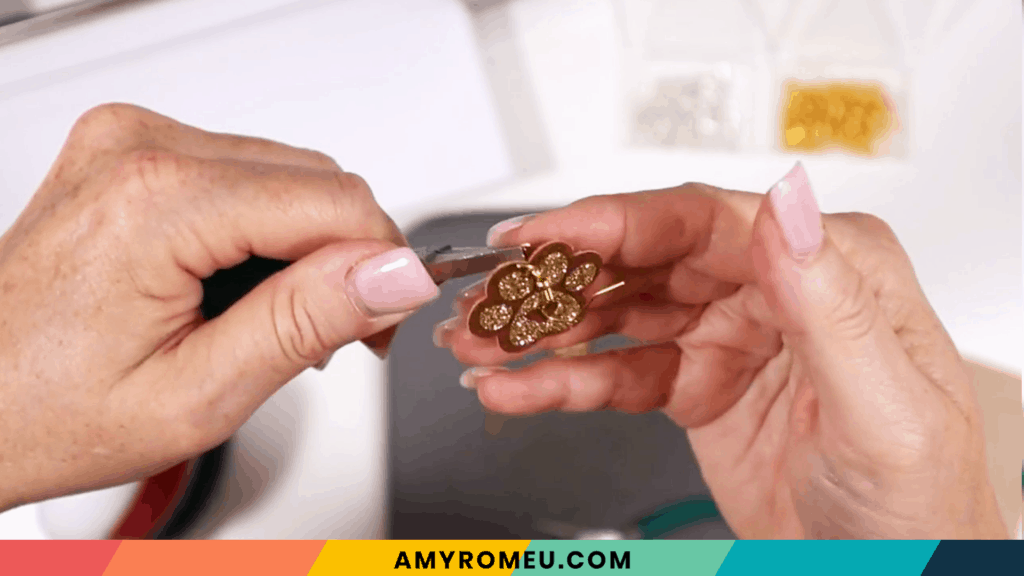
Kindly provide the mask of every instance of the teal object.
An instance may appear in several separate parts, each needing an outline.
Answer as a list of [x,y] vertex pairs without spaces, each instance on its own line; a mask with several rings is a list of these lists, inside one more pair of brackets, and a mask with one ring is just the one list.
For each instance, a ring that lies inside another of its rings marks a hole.
[[667,505],[640,520],[636,525],[642,539],[646,540],[662,538],[680,529],[711,520],[717,520],[722,518],[715,502],[709,498],[701,497],[696,497]]

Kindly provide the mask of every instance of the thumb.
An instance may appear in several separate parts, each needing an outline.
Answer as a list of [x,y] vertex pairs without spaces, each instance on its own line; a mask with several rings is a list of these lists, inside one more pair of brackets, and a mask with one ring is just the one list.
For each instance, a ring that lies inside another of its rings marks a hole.
[[305,257],[263,282],[224,313],[190,333],[178,349],[179,357],[187,362],[189,371],[200,371],[195,376],[216,394],[233,397],[246,416],[295,375],[320,361],[340,347],[395,325],[438,296],[439,290],[412,249],[383,241],[347,241],[329,245]]
[[755,221],[752,244],[752,257],[758,284],[772,310],[774,320],[799,362],[801,383],[810,383],[817,394],[822,421],[827,416],[835,422],[848,422],[856,430],[872,429],[883,434],[910,420],[907,412],[932,393],[925,379],[914,366],[878,303],[869,280],[847,261],[823,227],[821,214],[803,166],[798,164],[766,194]]

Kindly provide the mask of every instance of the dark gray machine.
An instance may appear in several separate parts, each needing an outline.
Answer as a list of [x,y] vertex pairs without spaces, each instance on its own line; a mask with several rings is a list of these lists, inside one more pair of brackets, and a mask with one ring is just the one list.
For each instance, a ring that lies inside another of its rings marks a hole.
[[[390,537],[405,539],[531,539],[605,536],[632,538],[731,539],[735,537],[718,514],[696,464],[685,433],[659,412],[637,416],[613,412],[578,414],[549,413],[525,418],[508,418],[485,414],[474,392],[459,387],[458,378],[464,368],[447,350],[434,348],[431,339],[433,325],[450,317],[452,301],[459,290],[484,276],[480,275],[445,282],[440,299],[402,324],[394,340],[387,365],[390,405]],[[489,227],[518,213],[477,213],[433,219],[416,227],[407,237],[413,246],[480,246]],[[607,337],[595,344],[596,349],[628,345],[624,338]],[[519,362],[525,364],[545,355],[541,352]]]

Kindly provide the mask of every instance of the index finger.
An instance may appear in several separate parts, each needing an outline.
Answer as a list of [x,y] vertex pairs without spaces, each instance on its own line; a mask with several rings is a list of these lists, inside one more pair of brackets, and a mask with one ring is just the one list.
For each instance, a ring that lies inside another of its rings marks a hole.
[[331,243],[349,240],[386,240],[402,246],[406,241],[393,222],[376,202],[367,184],[355,174],[295,167],[206,160],[156,150],[136,152],[125,158],[112,178],[122,181],[129,209],[143,211],[136,225],[149,228],[138,248],[143,255],[170,253],[177,265],[197,278],[206,278],[217,270],[236,266],[252,255],[293,262]]
[[101,171],[97,155],[107,158],[113,181],[110,188],[125,184],[132,203],[149,208],[147,215],[162,212],[151,233],[173,227],[174,216],[184,216],[191,228],[175,236],[200,241],[215,254],[216,263],[205,262],[197,268],[205,274],[239,263],[251,254],[293,261],[334,241],[349,239],[381,239],[404,247],[406,241],[400,230],[376,202],[368,186],[357,176],[345,172],[327,155],[263,139],[208,132],[154,112],[128,104],[106,104],[93,108],[77,120],[65,146],[78,152],[67,156],[59,172],[80,172],[88,176]]
[[537,244],[553,240],[566,242],[577,250],[592,250],[599,253],[608,265],[629,268],[652,268],[679,263],[696,272],[724,282],[743,283],[753,281],[754,273],[748,255],[753,223],[763,195],[724,190],[701,184],[685,184],[674,188],[634,193],[589,197],[562,208],[538,214],[489,240],[497,245]]

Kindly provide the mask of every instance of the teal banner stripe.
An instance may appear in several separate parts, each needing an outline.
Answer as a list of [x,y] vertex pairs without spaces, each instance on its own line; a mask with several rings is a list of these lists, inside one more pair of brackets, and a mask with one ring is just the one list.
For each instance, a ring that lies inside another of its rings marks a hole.
[[718,576],[747,576],[753,574],[760,576],[778,575],[791,576],[805,574],[828,574],[832,576],[920,576],[940,541],[737,541],[730,550],[718,572]]
[[562,573],[593,573],[633,575],[728,576],[791,576],[828,574],[834,576],[939,576],[981,573],[1006,574],[1019,573],[1020,559],[1024,557],[1024,542],[1016,541],[883,541],[734,541],[604,540],[600,541],[532,540],[513,572],[516,576],[550,570],[567,571]]
[[624,540],[584,541],[562,540],[557,541],[532,540],[525,552],[532,553],[531,567],[525,564],[526,554],[521,559],[520,567],[512,572],[516,576],[550,570],[560,570],[564,573],[580,573],[621,574],[625,576],[666,575],[691,576],[715,576],[734,543],[730,541],[686,541]]

